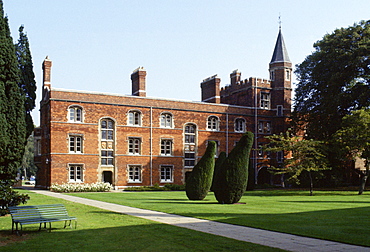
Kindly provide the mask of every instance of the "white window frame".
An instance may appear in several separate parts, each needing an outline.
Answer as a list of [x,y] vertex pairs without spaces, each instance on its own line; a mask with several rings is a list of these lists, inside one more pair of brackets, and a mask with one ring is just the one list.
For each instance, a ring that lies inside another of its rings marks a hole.
[[130,110],[128,113],[128,119],[127,124],[131,126],[142,126],[142,113],[140,111],[136,110]]
[[243,133],[246,132],[246,120],[243,118],[236,118],[235,120],[234,127],[234,131],[237,132]]
[[210,131],[219,131],[219,118],[216,116],[212,115],[207,118],[207,130]]
[[68,121],[71,122],[83,122],[83,108],[81,106],[75,105],[71,105],[73,106],[69,106],[68,111]]
[[261,92],[260,95],[260,108],[265,109],[270,109],[270,93],[265,92]]
[[142,169],[141,165],[128,165],[127,172],[128,176],[127,176],[129,184],[130,183],[141,183],[142,181]]
[[161,139],[160,147],[161,151],[160,151],[161,156],[172,156],[173,154],[173,140],[171,139]]
[[[114,132],[115,124],[114,120],[107,118],[100,120],[101,139],[101,140],[108,141],[114,141]],[[106,124],[106,126],[104,128],[103,125],[105,122]]]
[[142,141],[140,137],[128,137],[128,153],[131,155],[141,155],[141,147]]
[[161,165],[160,168],[160,182],[163,183],[173,183],[173,176],[174,170],[173,165]]
[[287,69],[286,71],[285,69],[285,76],[287,81],[290,81],[291,79],[291,70]]
[[173,128],[173,115],[171,113],[165,112],[163,113],[161,113],[160,120],[160,127],[163,128]]
[[84,171],[83,165],[79,164],[69,164],[68,168],[68,172],[69,182],[75,183],[79,183],[83,182],[83,169]]
[[259,121],[258,124],[258,133],[261,134],[271,134],[272,131],[271,126],[271,122],[269,121]]
[[71,134],[68,137],[68,143],[69,153],[83,153],[83,135],[79,135]]

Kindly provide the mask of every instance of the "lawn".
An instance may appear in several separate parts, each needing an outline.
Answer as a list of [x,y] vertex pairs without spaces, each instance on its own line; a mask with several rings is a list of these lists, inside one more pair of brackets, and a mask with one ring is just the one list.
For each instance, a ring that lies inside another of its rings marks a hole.
[[[77,229],[63,229],[63,222],[52,224],[53,228],[52,232],[42,231],[38,232],[38,225],[28,225],[24,226],[23,236],[11,235],[11,220],[10,216],[0,217],[0,251],[25,251],[30,252],[35,251],[39,252],[46,251],[146,251],[281,251],[281,250],[226,238],[159,223],[139,218],[107,211],[97,208],[83,205],[26,191],[32,199],[26,204],[29,205],[63,203],[66,207],[70,215],[78,217],[78,222]],[[121,196],[127,195],[123,193],[105,193],[103,198]],[[104,195],[100,193],[96,195]]]
[[362,195],[357,195],[357,192],[349,191],[316,191],[314,196],[308,196],[308,192],[304,191],[286,190],[273,190],[269,191],[256,191],[246,192],[240,202],[246,204],[223,205],[216,202],[212,192],[202,201],[189,201],[186,197],[185,192],[143,192],[99,193],[76,193],[72,195],[129,206],[153,210],[234,224],[318,238],[359,245],[370,246],[370,242],[368,238],[370,234],[370,193],[366,192]]

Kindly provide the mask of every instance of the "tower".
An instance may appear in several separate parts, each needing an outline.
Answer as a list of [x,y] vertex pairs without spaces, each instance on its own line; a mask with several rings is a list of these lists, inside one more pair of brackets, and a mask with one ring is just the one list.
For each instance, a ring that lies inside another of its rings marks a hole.
[[280,27],[272,58],[269,64],[269,68],[271,84],[271,109],[276,110],[276,116],[281,117],[286,117],[290,116],[291,108],[291,94],[292,90],[291,86],[292,78],[292,64],[289,58],[288,54]]

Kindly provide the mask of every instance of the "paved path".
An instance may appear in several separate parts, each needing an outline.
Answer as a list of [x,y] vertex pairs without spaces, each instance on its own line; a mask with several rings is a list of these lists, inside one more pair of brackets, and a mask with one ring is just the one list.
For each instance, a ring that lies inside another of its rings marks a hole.
[[170,214],[154,211],[141,209],[94,200],[88,199],[42,190],[32,190],[33,192],[62,199],[99,208],[106,210],[138,217],[158,222],[176,226],[207,233],[253,243],[283,249],[288,251],[303,252],[332,252],[336,251],[355,252],[370,252],[370,248],[317,239],[287,234],[247,227],[234,225],[199,219]]

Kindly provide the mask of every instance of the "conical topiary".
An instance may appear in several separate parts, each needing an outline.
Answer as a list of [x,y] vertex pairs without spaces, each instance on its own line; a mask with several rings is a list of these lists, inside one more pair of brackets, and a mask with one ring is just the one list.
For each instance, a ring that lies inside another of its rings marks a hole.
[[191,200],[201,200],[205,198],[207,194],[210,189],[212,182],[215,161],[214,157],[216,152],[216,144],[214,141],[210,141],[204,155],[194,167],[190,175],[186,181],[186,193],[187,197]]
[[215,196],[218,202],[224,204],[230,204],[237,203],[241,198],[246,189],[247,185],[248,177],[248,169],[250,152],[252,147],[254,134],[248,131],[240,140],[238,143],[230,153],[227,158],[223,163],[217,173],[217,176],[215,180]]
[[217,178],[217,174],[223,162],[226,160],[227,156],[226,152],[221,152],[218,157],[216,161],[215,162],[214,174],[213,176],[212,185],[210,189],[210,190],[214,192],[216,184],[215,181],[216,176]]

